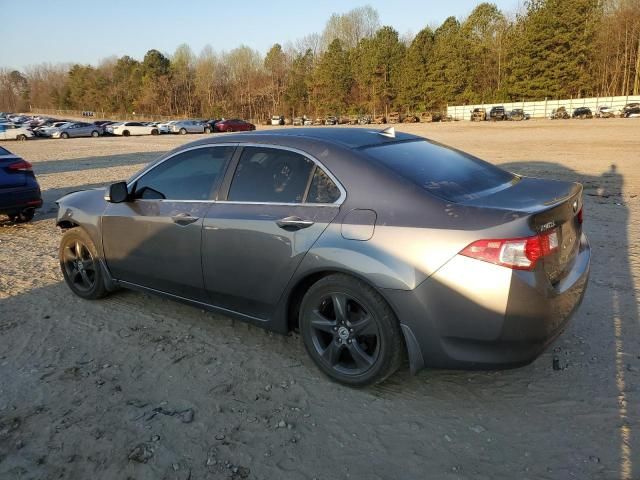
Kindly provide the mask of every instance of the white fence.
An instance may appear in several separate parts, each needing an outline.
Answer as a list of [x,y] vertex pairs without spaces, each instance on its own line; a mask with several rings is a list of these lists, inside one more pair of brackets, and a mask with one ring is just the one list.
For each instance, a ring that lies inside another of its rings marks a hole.
[[623,96],[597,97],[559,100],[548,100],[532,102],[518,102],[487,104],[452,106],[447,106],[447,115],[459,120],[470,120],[471,112],[474,108],[485,108],[488,114],[490,109],[494,106],[503,106],[507,112],[517,108],[522,109],[533,118],[547,118],[553,109],[564,106],[571,115],[575,108],[586,106],[590,108],[594,114],[598,106],[607,106],[611,107],[615,110],[621,110],[626,104],[634,102],[640,102],[640,95]]

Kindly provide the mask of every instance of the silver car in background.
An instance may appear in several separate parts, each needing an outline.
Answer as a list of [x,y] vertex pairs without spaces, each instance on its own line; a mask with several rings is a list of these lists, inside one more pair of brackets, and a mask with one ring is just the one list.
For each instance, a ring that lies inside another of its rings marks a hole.
[[169,126],[169,132],[174,133],[178,133],[183,135],[189,133],[211,133],[211,128],[200,121],[194,120],[182,120],[175,122]]
[[65,139],[73,137],[100,137],[100,128],[93,124],[82,122],[74,122],[63,125],[52,132],[51,137],[54,138],[61,138]]

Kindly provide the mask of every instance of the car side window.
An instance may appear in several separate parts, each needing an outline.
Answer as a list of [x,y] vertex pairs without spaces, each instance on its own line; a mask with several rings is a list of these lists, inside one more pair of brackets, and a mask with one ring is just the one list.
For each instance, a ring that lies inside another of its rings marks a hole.
[[306,157],[291,151],[274,148],[252,147],[244,147],[242,154],[232,180],[227,200],[270,203],[302,203],[314,163]]
[[335,203],[340,197],[341,193],[339,189],[325,171],[316,166],[307,196],[306,203]]
[[205,201],[211,199],[218,179],[222,173],[224,166],[233,153],[235,147],[211,147],[199,148],[180,153],[163,162],[140,178],[136,184],[136,197],[143,199],[159,199]]

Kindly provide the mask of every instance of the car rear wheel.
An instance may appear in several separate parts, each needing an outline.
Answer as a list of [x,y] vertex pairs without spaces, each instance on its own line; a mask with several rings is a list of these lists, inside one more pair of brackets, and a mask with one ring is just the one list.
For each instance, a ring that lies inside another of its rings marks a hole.
[[35,213],[35,209],[29,208],[24,210],[17,214],[9,215],[9,220],[14,223],[27,223],[33,219]]
[[179,132],[181,135],[185,135],[187,132],[188,131],[184,128],[181,128]]
[[204,130],[205,135],[206,134],[210,134],[211,133],[211,129],[208,127],[207,126]]
[[128,130],[124,130],[122,134],[122,135],[126,137],[130,136],[130,132]]
[[64,139],[68,139],[69,138],[69,134],[65,132],[61,133],[60,137]]
[[19,141],[26,141],[27,139],[26,135],[22,134],[21,134],[16,137],[16,139]]
[[155,129],[154,128],[151,132],[152,135],[159,135],[159,130]]
[[95,246],[86,232],[79,228],[73,228],[64,234],[61,241],[59,251],[59,259],[62,272],[65,280],[70,289],[77,295],[85,299],[98,299],[107,295],[102,268],[100,264]]
[[91,136],[95,138],[97,138],[99,136],[99,132],[94,130],[94,131],[91,132]]
[[334,274],[323,278],[309,288],[303,299],[300,310],[299,323],[305,348],[318,367],[327,375],[338,382],[357,387],[380,383],[397,370],[401,363],[404,350],[402,335],[398,322],[392,310],[382,297],[371,287],[360,280],[341,274]]

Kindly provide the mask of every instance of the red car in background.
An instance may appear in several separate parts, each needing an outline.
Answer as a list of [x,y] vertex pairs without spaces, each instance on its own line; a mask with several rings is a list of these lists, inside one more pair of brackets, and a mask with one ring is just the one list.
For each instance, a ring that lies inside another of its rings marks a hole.
[[252,131],[256,129],[255,125],[240,119],[230,119],[228,120],[223,120],[216,122],[214,127],[216,132],[229,132],[248,131]]

